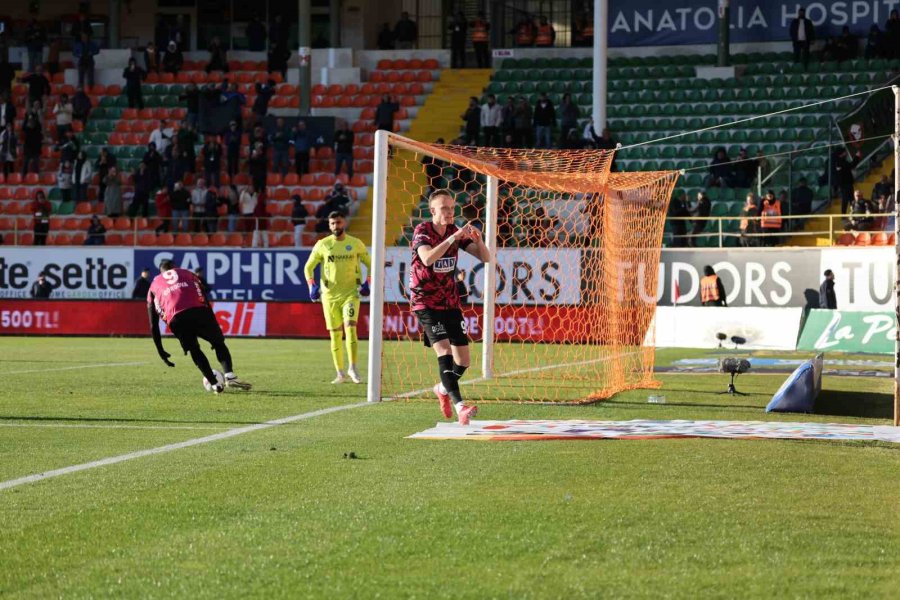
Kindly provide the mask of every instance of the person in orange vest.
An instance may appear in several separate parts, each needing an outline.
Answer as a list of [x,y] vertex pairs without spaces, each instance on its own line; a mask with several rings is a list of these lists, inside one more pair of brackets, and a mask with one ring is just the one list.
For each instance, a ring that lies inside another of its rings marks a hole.
[[535,46],[546,48],[553,47],[555,40],[555,31],[545,15],[540,18],[540,24],[537,29],[535,40]]
[[515,35],[515,43],[517,47],[529,47],[534,44],[535,36],[535,28],[531,17],[526,13],[516,26],[514,31]]
[[477,18],[470,24],[471,37],[472,43],[475,53],[477,68],[491,68],[488,48],[489,40],[490,25],[486,20],[485,11],[480,11]]
[[757,245],[757,238],[754,234],[758,233],[759,226],[759,222],[755,217],[759,217],[760,209],[754,193],[751,192],[746,195],[746,203],[741,211],[739,228],[741,233],[740,244],[743,247],[751,247]]
[[[760,228],[763,233],[773,234],[781,232],[782,224],[782,214],[781,203],[776,198],[773,190],[769,190],[763,202],[761,210]],[[778,236],[769,235],[764,237],[764,244],[770,246],[778,244]]]
[[721,280],[716,274],[714,270],[711,266],[707,265],[704,268],[704,276],[700,282],[701,301],[703,306],[727,306],[726,293]]

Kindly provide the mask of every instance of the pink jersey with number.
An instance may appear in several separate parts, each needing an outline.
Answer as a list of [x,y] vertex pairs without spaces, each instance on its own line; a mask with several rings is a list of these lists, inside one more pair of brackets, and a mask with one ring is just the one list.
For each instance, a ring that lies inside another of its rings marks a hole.
[[418,248],[422,246],[436,247],[459,229],[453,224],[447,226],[443,234],[438,233],[432,222],[426,221],[417,225],[413,232],[412,249],[412,259],[410,271],[410,302],[412,310],[431,309],[439,310],[458,309],[460,305],[456,282],[458,250],[466,248],[472,242],[468,239],[453,243],[442,256],[437,259],[431,266],[426,266],[419,256]]
[[191,271],[180,268],[175,268],[164,272],[154,278],[151,284],[147,300],[149,305],[152,301],[155,305],[155,309],[165,323],[170,323],[177,314],[191,308],[208,306],[207,301],[201,290],[200,281]]

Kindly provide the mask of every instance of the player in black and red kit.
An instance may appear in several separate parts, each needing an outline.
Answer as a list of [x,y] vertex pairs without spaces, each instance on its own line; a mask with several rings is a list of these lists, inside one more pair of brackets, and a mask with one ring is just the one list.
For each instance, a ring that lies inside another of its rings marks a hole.
[[432,220],[418,225],[414,230],[412,245],[413,254],[410,275],[410,298],[411,306],[424,330],[425,345],[435,349],[441,381],[433,387],[445,417],[451,418],[455,407],[460,424],[467,425],[477,412],[477,407],[464,405],[458,382],[470,364],[470,356],[465,322],[461,311],[456,281],[458,251],[462,249],[484,262],[489,264],[491,255],[478,230],[469,223],[459,229],[454,223],[455,201],[449,191],[439,190],[432,193],[429,199]]

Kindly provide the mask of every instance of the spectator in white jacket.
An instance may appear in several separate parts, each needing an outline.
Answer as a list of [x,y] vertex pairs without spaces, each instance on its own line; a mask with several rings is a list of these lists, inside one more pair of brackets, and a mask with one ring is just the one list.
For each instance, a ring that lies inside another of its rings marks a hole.
[[191,207],[191,213],[193,225],[193,229],[195,233],[200,231],[202,222],[204,221],[206,210],[206,199],[207,189],[205,179],[198,179],[196,187],[192,190],[190,199]]
[[172,128],[168,127],[165,119],[161,119],[158,128],[152,131],[149,140],[149,144],[155,144],[156,149],[161,155],[165,156],[165,150],[170,145],[174,135]]
[[74,199],[75,203],[88,201],[88,197],[87,190],[92,181],[94,175],[93,162],[89,159],[84,151],[79,151],[76,157],[73,170],[73,181]]
[[500,145],[501,140],[500,136],[501,126],[503,121],[502,108],[497,104],[495,95],[491,94],[487,96],[487,102],[481,108],[481,127],[484,138],[484,145],[490,147],[496,147]]

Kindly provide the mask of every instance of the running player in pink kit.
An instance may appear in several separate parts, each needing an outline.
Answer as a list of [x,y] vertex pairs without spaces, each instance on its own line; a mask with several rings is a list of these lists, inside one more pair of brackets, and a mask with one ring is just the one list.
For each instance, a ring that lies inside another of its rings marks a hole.
[[460,425],[467,425],[477,412],[477,407],[464,405],[458,382],[470,364],[470,356],[465,322],[461,311],[456,282],[458,250],[462,249],[486,263],[491,261],[490,251],[485,245],[478,230],[468,223],[461,229],[454,224],[455,200],[447,190],[439,190],[432,193],[429,199],[432,220],[418,225],[414,230],[412,244],[413,254],[410,275],[410,304],[424,330],[424,343],[436,350],[440,382],[433,387],[445,417],[451,418],[455,407]]
[[232,370],[232,360],[220,327],[202,289],[200,279],[193,273],[185,269],[177,268],[171,260],[163,260],[160,264],[160,274],[153,279],[147,296],[148,312],[153,340],[161,359],[170,367],[176,366],[169,360],[170,354],[163,349],[159,325],[159,317],[167,323],[172,333],[180,342],[185,354],[190,353],[195,364],[213,388],[216,395],[224,390],[224,386],[219,384],[207,358],[199,346],[198,337],[210,343],[224,372],[225,386],[238,389],[250,390],[251,385],[238,379]]

